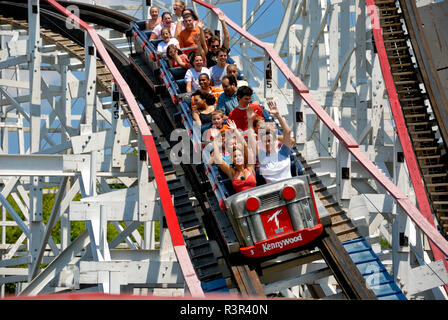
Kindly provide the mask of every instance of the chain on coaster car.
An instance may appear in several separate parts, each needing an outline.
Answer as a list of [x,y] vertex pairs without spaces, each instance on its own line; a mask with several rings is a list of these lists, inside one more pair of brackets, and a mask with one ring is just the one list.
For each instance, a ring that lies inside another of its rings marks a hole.
[[181,68],[170,68],[164,53],[157,52],[156,47],[161,40],[149,40],[151,32],[144,30],[145,21],[135,21],[130,23],[132,27],[128,32],[128,36],[133,41],[136,52],[141,54],[151,70],[159,70],[160,77],[173,102],[179,108],[181,122],[188,133],[196,153],[202,152],[202,159],[206,175],[209,180],[221,210],[227,211],[234,232],[237,238],[238,245],[226,242],[229,253],[239,252],[247,257],[255,258],[276,255],[283,252],[301,247],[313,241],[322,234],[324,226],[331,224],[331,219],[327,212],[320,216],[316,207],[315,196],[311,186],[309,176],[303,175],[304,169],[300,162],[294,158],[298,155],[293,152],[291,162],[292,178],[273,183],[260,185],[249,190],[235,193],[230,180],[222,174],[217,166],[209,164],[210,151],[202,145],[200,132],[195,128],[189,105],[190,96],[185,91],[185,85],[184,76],[187,69]]

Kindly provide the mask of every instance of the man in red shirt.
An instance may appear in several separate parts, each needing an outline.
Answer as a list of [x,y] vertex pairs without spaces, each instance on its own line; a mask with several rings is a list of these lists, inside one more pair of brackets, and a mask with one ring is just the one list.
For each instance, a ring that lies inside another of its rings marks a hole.
[[252,106],[256,115],[264,118],[262,110],[260,106],[255,104],[250,103],[253,91],[250,87],[246,86],[241,86],[237,91],[238,106],[231,111],[228,118],[234,121],[238,129],[245,131],[248,129],[247,109],[249,105]]

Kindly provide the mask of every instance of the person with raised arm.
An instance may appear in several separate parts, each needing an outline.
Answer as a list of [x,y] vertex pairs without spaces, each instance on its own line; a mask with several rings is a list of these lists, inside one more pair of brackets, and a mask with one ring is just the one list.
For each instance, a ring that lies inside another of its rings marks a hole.
[[209,44],[209,39],[214,36],[215,36],[213,32],[210,28],[204,28],[204,33],[206,44],[208,49],[210,49]]
[[198,26],[198,23],[201,22],[203,23],[203,21],[199,19],[195,11],[189,8],[184,8],[182,12],[182,19],[177,21],[176,26],[176,35],[178,36],[181,31],[185,29],[185,25],[183,21],[185,17],[187,14],[191,14],[193,18],[195,27],[196,26]]
[[233,163],[233,167],[223,160],[221,153],[222,145],[222,139],[219,139],[219,133],[214,137],[213,142],[214,149],[212,157],[210,159],[210,163],[217,164],[222,171],[228,176],[232,183],[235,192],[239,192],[251,189],[257,186],[254,165],[248,162],[248,158],[250,157],[246,142],[233,121],[228,120],[227,124],[230,132],[236,135],[237,140],[237,144],[234,148],[232,157]]
[[222,26],[223,34],[223,40],[221,45],[221,39],[217,36],[213,36],[209,38],[205,49],[204,48],[207,60],[207,67],[209,68],[217,64],[218,62],[217,49],[223,48],[227,50],[227,63],[234,63],[234,61],[228,56],[230,51],[230,39],[229,32],[225,20],[225,16],[221,11],[218,15],[218,19],[220,20]]
[[[294,141],[291,137],[291,131],[284,117],[280,113],[276,104],[274,101],[268,101],[269,112],[279,121],[283,134],[283,140],[280,147],[277,132],[277,130],[273,128],[271,124],[266,123],[261,125],[258,130],[258,138],[261,143],[257,144],[258,150],[257,154],[260,167],[260,173],[268,183],[276,182],[282,180],[292,177],[291,172],[291,159],[290,161],[291,150]],[[253,138],[255,135],[252,128],[248,134],[248,138],[251,140],[250,143],[253,147]]]
[[162,23],[162,19],[163,18],[159,17],[159,8],[156,6],[151,6],[149,11],[151,19],[146,20],[145,25],[145,29],[147,30],[151,30],[151,31],[158,25]]
[[[177,37],[181,48],[190,48],[192,49],[183,50],[188,56],[188,53],[196,50],[195,48],[191,48],[192,47],[198,46],[198,49],[202,51],[206,47],[204,35],[203,30],[204,25],[202,21],[199,21],[196,26],[192,14],[185,14],[184,17],[184,21],[185,29],[180,32]],[[205,51],[204,53],[204,59],[205,57]],[[199,38],[199,43],[197,42]]]

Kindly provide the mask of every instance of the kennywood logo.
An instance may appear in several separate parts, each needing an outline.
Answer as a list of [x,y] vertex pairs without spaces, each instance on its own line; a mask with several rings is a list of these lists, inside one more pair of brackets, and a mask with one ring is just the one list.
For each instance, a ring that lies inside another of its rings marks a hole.
[[281,249],[285,246],[304,240],[302,238],[302,236],[300,232],[297,236],[291,238],[283,239],[283,240],[271,243],[264,243],[263,242],[262,247],[265,253],[266,252],[275,249],[279,248]]

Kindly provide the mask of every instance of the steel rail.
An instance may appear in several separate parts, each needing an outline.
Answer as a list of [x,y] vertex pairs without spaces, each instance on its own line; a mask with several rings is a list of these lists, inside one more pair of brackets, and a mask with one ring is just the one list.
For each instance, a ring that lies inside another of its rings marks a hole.
[[[302,98],[339,141],[366,170],[375,179],[394,197],[399,205],[411,219],[436,246],[448,257],[448,242],[436,229],[421,213],[408,197],[364,154],[360,149],[357,142],[354,139],[346,130],[338,126],[330,116],[310,94],[308,89],[299,78],[295,76],[271,45],[263,42],[244,30],[226,16],[225,17],[226,23],[233,29],[248,40],[265,51],[276,65],[297,94]],[[202,0],[191,0],[196,3],[212,11],[216,14],[223,13],[220,9]]]
[[172,240],[175,253],[180,265],[185,280],[192,296],[197,297],[205,297],[200,282],[196,275],[194,268],[188,254],[184,240],[179,225],[166,179],[163,173],[163,169],[153,137],[139,106],[130,88],[113,62],[95,30],[85,22],[54,0],[45,0],[61,13],[71,19],[83,29],[87,32],[104,62],[115,79],[116,83],[120,89],[123,96],[127,102],[136,122],[149,156],[150,161],[155,177],[160,197]]

